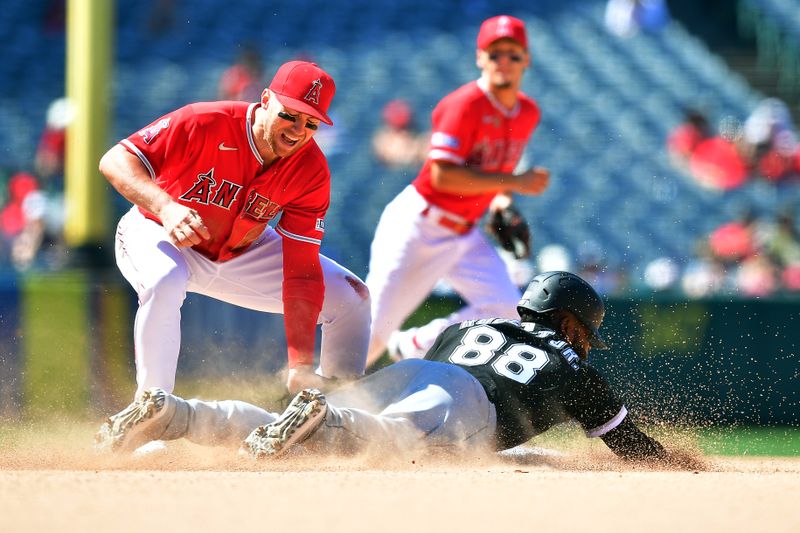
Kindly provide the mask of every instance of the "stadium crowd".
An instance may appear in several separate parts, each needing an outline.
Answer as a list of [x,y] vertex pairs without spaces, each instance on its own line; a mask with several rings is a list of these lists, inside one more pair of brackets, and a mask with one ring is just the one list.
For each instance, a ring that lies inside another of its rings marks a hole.
[[[686,241],[685,257],[659,256],[643,267],[609,260],[602,237],[581,242],[539,239],[536,214],[531,213],[534,246],[532,259],[520,261],[502,253],[514,282],[523,287],[536,272],[551,269],[575,270],[605,295],[620,295],[632,292],[673,290],[690,297],[724,294],[761,297],[800,292],[800,266],[798,228],[793,205],[775,205],[769,214],[755,208],[740,219],[728,221],[712,231],[697,227],[694,242]],[[763,98],[746,116],[736,117],[722,108],[723,119],[714,125],[711,112],[687,108],[684,119],[662,141],[671,161],[702,190],[718,191],[720,207],[728,201],[724,193],[760,184],[783,188],[800,188],[800,148],[788,104],[775,98]],[[64,154],[70,110],[65,98],[53,100],[42,125],[34,159],[26,166],[0,170],[0,270],[23,272],[33,270],[56,270],[64,267],[67,255],[63,237],[64,212]],[[407,95],[392,91],[389,83],[370,138],[372,168],[416,169],[423,160],[428,146],[429,110],[415,109]],[[231,61],[206,99],[254,100],[258,96],[268,60],[267,49],[249,41],[238,44],[231,52]],[[609,33],[634,44],[639,33],[654,35],[672,24],[663,2],[634,2],[615,0],[609,2],[603,20]],[[176,23],[177,3],[170,1],[155,2],[140,30],[155,38]],[[318,138],[328,156],[349,157],[347,143],[341,142],[345,126],[355,126],[349,116],[332,129],[321,128]],[[44,18],[43,30],[52,35],[63,31],[63,2],[54,2]],[[552,110],[543,105],[544,116]]]

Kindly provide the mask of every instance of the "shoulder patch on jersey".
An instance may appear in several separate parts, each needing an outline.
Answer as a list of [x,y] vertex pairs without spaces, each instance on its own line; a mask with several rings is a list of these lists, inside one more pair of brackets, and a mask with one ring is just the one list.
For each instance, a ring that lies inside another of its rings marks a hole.
[[434,132],[431,136],[431,146],[435,148],[437,147],[441,147],[453,149],[460,149],[460,141],[455,137],[451,135],[441,132]]
[[325,231],[325,227],[324,220],[322,219],[316,219],[316,222],[315,227],[316,231],[323,232]]
[[138,132],[143,139],[146,144],[150,144],[157,136],[161,131],[169,127],[171,117],[161,120],[149,127],[142,130]]

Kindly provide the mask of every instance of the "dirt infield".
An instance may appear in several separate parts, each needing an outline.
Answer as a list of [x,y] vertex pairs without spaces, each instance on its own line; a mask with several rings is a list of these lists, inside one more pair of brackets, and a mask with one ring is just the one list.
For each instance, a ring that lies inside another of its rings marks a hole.
[[618,531],[800,531],[800,460],[705,458],[702,469],[685,471],[653,470],[627,465],[604,454],[571,454],[555,456],[530,453],[509,459],[495,457],[456,464],[432,459],[387,465],[375,460],[301,460],[266,463],[237,458],[231,451],[202,449],[187,443],[147,457],[107,457],[85,450],[0,451],[0,531],[91,531],[138,532],[156,529],[171,532],[225,531],[414,532]]

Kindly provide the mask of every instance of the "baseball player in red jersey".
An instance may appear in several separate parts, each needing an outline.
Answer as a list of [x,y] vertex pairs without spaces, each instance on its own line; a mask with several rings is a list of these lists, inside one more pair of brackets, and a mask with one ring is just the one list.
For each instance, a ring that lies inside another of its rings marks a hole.
[[[503,260],[475,225],[488,209],[499,209],[512,203],[511,193],[541,194],[548,186],[549,172],[542,168],[535,168],[516,175],[512,174],[540,117],[539,108],[533,100],[519,90],[523,75],[530,63],[525,26],[521,20],[508,16],[497,16],[484,21],[478,34],[476,62],[481,71],[480,78],[461,87],[443,98],[433,111],[430,152],[417,178],[384,209],[373,239],[367,284],[371,293],[373,326],[367,361],[368,366],[378,359],[387,347],[392,358],[422,357],[440,332],[450,323],[486,316],[513,317],[521,292],[510,278]],[[449,317],[438,319],[423,327],[399,332],[404,320],[423,302],[439,279],[444,279],[468,302],[466,306]]]
[[[354,274],[319,253],[330,192],[330,174],[326,159],[313,138],[321,121],[331,125],[327,111],[336,89],[332,78],[316,64],[294,60],[281,66],[257,103],[227,101],[191,104],[168,114],[114,146],[102,158],[99,168],[113,186],[135,206],[119,221],[116,237],[116,256],[119,269],[138,293],[139,305],[134,326],[137,395],[152,385],[173,390],[180,345],[180,310],[188,290],[246,308],[284,314],[288,352],[288,389],[293,392],[314,384],[324,385],[322,377],[351,377],[363,374],[369,334],[369,295],[366,287]],[[322,322],[322,347],[319,369],[313,369],[316,323]],[[267,223],[281,215],[274,228]]]

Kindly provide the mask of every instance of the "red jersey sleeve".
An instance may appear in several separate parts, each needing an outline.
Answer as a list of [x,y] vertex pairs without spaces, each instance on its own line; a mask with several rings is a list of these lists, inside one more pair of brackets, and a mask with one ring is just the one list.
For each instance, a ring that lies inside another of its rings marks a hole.
[[193,158],[192,147],[195,143],[196,130],[195,125],[195,115],[191,106],[185,106],[162,117],[120,142],[128,151],[137,156],[148,170],[152,180],[159,182],[163,189],[168,189],[165,185],[171,179],[170,166],[173,161],[180,162]]
[[322,269],[320,264],[318,247],[302,241],[284,238],[283,243],[284,271],[283,294],[285,331],[286,335],[289,367],[312,364],[315,334],[315,328],[324,299],[324,283]]
[[324,301],[324,280],[319,257],[319,248],[324,227],[322,222],[327,206],[327,202],[305,211],[298,205],[287,206],[276,228],[283,237],[283,266],[284,276],[282,296],[284,305],[284,315],[289,364],[290,368],[302,364],[313,364],[308,358],[313,354],[316,323]]
[[283,290],[283,298],[284,302],[290,299],[301,299],[313,302],[320,310],[324,299],[324,284],[319,255],[319,247],[302,241],[283,238],[283,269],[284,273]]
[[448,161],[460,165],[464,163],[471,151],[476,137],[476,119],[475,106],[467,105],[467,101],[462,98],[456,98],[451,95],[445,98],[437,105],[432,114],[432,132],[430,140],[430,151],[428,157],[432,160]]
[[[324,217],[329,205],[327,200],[306,207],[296,204],[291,204],[284,207],[280,220],[275,229],[285,238],[309,243],[319,247],[324,234]],[[316,191],[320,196],[327,195],[328,187],[323,187],[324,191]]]
[[276,227],[276,231],[283,236],[284,268],[283,300],[300,299],[312,302],[321,310],[324,297],[324,285],[319,256],[319,249],[324,230],[324,216],[327,210],[329,199],[329,186],[320,183],[319,188],[310,190],[303,198],[286,206]]
[[284,276],[283,289],[284,315],[290,368],[300,364],[313,364],[307,359],[313,354],[316,323],[324,301],[325,286],[319,256],[319,248],[324,232],[324,217],[329,206],[330,196],[330,173],[324,157],[314,146],[310,146],[304,159],[296,158],[284,172],[301,176],[302,190],[285,206],[275,230],[283,236],[283,264]]
[[293,163],[297,168],[286,168],[286,173],[302,173],[302,188],[293,199],[283,206],[282,215],[275,229],[285,238],[308,243],[320,246],[324,233],[324,217],[329,207],[330,197],[330,172],[324,159],[315,159],[324,157],[320,152],[316,154],[310,151],[307,163],[303,164],[303,160],[299,159]]

